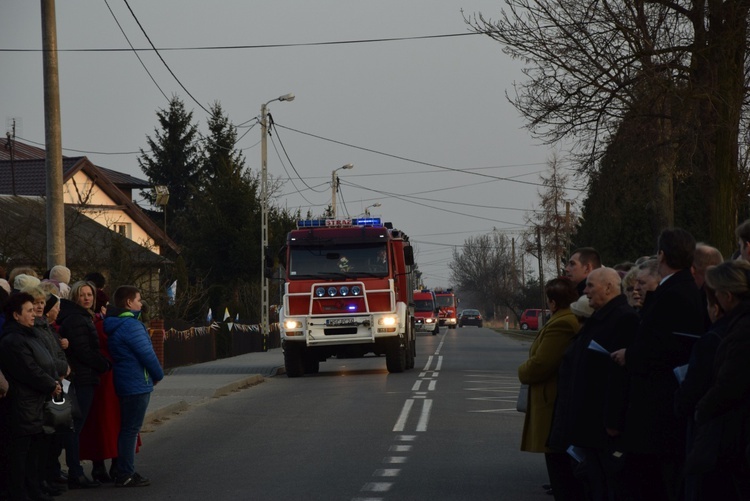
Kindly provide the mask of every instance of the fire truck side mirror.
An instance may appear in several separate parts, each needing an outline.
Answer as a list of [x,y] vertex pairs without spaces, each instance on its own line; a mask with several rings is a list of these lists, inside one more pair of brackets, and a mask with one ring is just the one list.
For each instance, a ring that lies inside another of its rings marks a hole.
[[408,266],[413,266],[414,264],[414,259],[413,248],[410,246],[405,246],[404,249],[404,256],[405,264]]

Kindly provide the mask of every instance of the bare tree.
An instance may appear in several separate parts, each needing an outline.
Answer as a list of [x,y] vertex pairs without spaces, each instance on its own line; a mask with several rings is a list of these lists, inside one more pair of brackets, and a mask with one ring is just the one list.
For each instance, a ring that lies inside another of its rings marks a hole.
[[563,261],[568,255],[570,238],[575,232],[575,218],[570,209],[570,201],[566,188],[569,177],[562,169],[556,155],[549,160],[549,175],[541,177],[545,190],[537,192],[540,198],[539,210],[526,217],[526,222],[533,228],[524,235],[525,249],[528,253],[537,254],[536,228],[539,228],[541,234],[543,255],[547,259],[543,261],[543,265],[551,260],[554,264],[555,275],[559,274],[564,266]]
[[459,290],[469,292],[483,301],[485,312],[496,313],[500,305],[514,310],[516,305],[517,289],[513,279],[519,272],[514,269],[510,240],[504,235],[498,232],[493,233],[472,237],[466,240],[461,250],[454,249],[452,261],[449,265],[451,272],[451,281]]
[[480,13],[465,19],[472,28],[502,43],[506,53],[525,62],[527,80],[515,87],[515,95],[508,98],[524,116],[532,133],[550,143],[571,140],[583,171],[592,171],[610,140],[626,116],[637,117],[645,123],[642,146],[651,150],[649,158],[656,175],[652,190],[655,228],[674,225],[674,180],[680,148],[693,148],[693,154],[684,156],[693,168],[705,174],[706,206],[711,212],[710,239],[721,248],[731,244],[731,233],[736,215],[737,157],[739,123],[745,88],[748,0],[633,0],[616,2],[604,0],[507,0],[498,20],[490,20]]

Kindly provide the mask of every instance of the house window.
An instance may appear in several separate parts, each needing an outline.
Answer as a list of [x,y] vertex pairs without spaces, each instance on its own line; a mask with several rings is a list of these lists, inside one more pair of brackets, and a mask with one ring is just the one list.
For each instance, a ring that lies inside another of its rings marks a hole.
[[132,240],[132,227],[131,223],[115,223],[113,230],[125,237]]

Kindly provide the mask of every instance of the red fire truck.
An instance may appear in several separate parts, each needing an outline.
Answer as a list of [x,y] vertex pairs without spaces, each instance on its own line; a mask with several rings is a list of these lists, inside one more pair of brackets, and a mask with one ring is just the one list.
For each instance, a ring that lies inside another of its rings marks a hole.
[[455,295],[453,293],[451,288],[446,290],[436,290],[435,292],[437,305],[439,308],[439,326],[447,326],[451,329],[455,329],[457,326],[457,308]]
[[435,293],[430,290],[415,290],[413,294],[415,306],[415,325],[417,331],[429,332],[435,335],[439,333],[438,310]]
[[413,367],[416,351],[414,321],[413,291],[415,278],[413,250],[406,235],[378,218],[299,220],[296,229],[287,234],[286,253],[286,284],[280,316],[281,336],[287,377],[295,377],[318,372],[320,362],[336,354],[348,353],[385,355],[388,372],[402,372]]

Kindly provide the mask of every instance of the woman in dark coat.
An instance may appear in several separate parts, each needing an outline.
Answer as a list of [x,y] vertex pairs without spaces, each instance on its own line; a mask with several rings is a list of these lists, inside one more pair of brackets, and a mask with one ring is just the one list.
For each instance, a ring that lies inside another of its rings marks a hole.
[[100,352],[98,336],[93,320],[94,316],[92,310],[95,298],[95,287],[87,282],[79,281],[71,287],[70,300],[62,299],[60,313],[57,320],[60,327],[60,336],[68,340],[69,345],[66,352],[71,370],[71,378],[78,405],[79,415],[74,416],[74,435],[66,451],[66,458],[68,469],[68,486],[73,489],[97,487],[101,485],[98,481],[87,478],[80,463],[79,442],[80,434],[90,411],[96,387],[99,383],[99,375],[111,369],[111,364]]
[[61,393],[62,389],[58,381],[52,356],[34,334],[34,325],[33,296],[26,293],[19,293],[10,296],[5,308],[6,321],[0,341],[0,364],[9,383],[10,417],[11,440],[9,449],[10,461],[9,483],[11,500],[51,500],[40,489],[41,480],[38,476],[40,469],[39,462],[43,460],[41,452],[44,434],[43,425],[43,409],[45,400]]
[[707,444],[712,445],[711,450],[695,450],[688,457],[688,469],[693,466],[691,459],[697,451],[702,460],[711,459],[714,463],[714,468],[728,475],[736,492],[736,497],[723,499],[750,499],[750,469],[747,463],[746,452],[750,439],[750,341],[750,263],[740,260],[726,262],[708,269],[705,282],[715,291],[717,299],[727,314],[728,320],[727,333],[718,347],[714,361],[714,378],[711,386],[697,404],[695,414],[695,421],[698,426],[694,448]]

